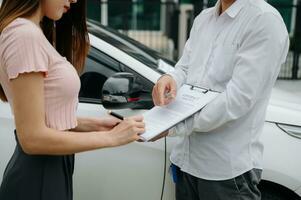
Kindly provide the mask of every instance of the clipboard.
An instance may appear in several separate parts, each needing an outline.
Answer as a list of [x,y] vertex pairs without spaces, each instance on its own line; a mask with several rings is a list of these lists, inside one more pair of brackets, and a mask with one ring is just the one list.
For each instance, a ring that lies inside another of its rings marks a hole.
[[221,93],[221,92],[207,88],[193,85],[189,84],[183,84],[186,85],[190,86],[191,91],[192,90],[197,89],[203,90],[204,91],[200,91],[203,92],[205,94],[208,92],[212,92]]
[[150,141],[155,137],[168,130],[177,124],[190,117],[203,109],[205,106],[216,98],[220,92],[205,88],[188,84],[184,84],[179,90],[176,98],[173,102],[168,105],[163,107],[155,106],[151,110],[147,111],[143,114],[146,127],[146,131],[141,136],[144,141]]

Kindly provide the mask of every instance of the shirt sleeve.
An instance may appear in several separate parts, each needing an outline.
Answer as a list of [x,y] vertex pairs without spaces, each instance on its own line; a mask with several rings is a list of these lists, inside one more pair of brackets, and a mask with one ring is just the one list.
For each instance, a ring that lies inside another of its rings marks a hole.
[[5,64],[5,68],[9,79],[13,79],[17,78],[19,74],[33,72],[44,72],[44,77],[47,76],[48,70],[48,64],[49,60],[46,52],[45,47],[43,44],[43,33],[35,27],[32,27],[28,25],[24,25],[11,30],[6,32],[6,47],[3,56]]
[[289,47],[289,37],[285,26],[282,20],[276,17],[272,13],[268,13],[256,18],[246,33],[239,49],[234,59],[234,70],[232,78],[227,85],[225,90],[214,100],[205,107],[198,113],[179,124],[170,130],[170,135],[189,135],[194,132],[208,132],[220,127],[226,123],[239,118],[248,113],[253,107],[258,100],[268,97],[264,93],[273,87],[279,72],[281,64],[285,62]]

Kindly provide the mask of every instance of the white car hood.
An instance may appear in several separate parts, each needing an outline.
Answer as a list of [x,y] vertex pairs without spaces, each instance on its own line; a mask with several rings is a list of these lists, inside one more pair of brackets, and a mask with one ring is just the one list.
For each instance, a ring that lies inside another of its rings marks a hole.
[[[301,82],[298,82],[300,86],[300,87],[298,86],[299,87],[293,86],[298,90],[290,90],[285,87],[289,87],[280,82],[280,84],[276,84],[276,85],[273,89],[272,93],[267,112],[266,120],[274,122],[301,126],[301,86]],[[290,87],[290,89],[294,88]]]

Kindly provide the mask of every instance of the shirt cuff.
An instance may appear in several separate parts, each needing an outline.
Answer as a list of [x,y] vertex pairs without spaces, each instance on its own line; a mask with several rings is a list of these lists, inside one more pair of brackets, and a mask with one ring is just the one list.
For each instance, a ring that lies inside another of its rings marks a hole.
[[168,136],[172,137],[179,136],[188,136],[192,134],[193,130],[194,119],[195,118],[191,117],[183,121],[178,124],[169,130],[169,132]]
[[183,82],[182,80],[181,82],[181,80],[177,75],[175,72],[175,71],[167,73],[164,75],[168,75],[172,77],[175,81],[177,85],[177,89],[178,89],[182,86]]
[[168,131],[168,137],[176,137],[177,136],[176,133],[176,128],[174,127],[172,128]]

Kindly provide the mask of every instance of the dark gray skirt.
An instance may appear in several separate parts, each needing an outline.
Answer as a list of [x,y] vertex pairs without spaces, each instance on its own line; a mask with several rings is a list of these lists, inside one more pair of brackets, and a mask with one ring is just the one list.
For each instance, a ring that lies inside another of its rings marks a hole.
[[19,143],[16,135],[16,131],[14,131],[17,145],[14,152],[5,170],[0,190],[0,200],[72,200],[73,196],[72,178],[74,167],[74,155],[59,156],[37,155],[27,155],[22,149]]

